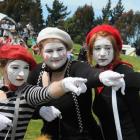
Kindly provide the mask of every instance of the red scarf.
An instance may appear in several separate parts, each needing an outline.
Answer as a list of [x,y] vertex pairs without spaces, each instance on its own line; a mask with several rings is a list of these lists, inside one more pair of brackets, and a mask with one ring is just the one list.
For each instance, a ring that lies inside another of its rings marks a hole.
[[16,91],[18,87],[12,84],[9,84],[9,90],[14,91]]
[[[126,62],[122,61],[118,60],[120,61],[116,61],[115,63],[112,63],[108,65],[105,67],[101,67],[98,65],[97,65],[94,67],[104,70],[102,71],[109,70],[113,70],[119,65],[124,64],[130,67],[134,67],[132,65]],[[99,94],[103,91],[104,87],[105,86],[100,86],[99,88],[98,86],[96,90],[97,94]]]

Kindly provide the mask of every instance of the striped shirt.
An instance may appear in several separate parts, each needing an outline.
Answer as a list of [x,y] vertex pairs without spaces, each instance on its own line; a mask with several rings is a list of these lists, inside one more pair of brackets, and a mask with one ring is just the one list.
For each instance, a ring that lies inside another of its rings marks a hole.
[[[42,88],[37,86],[33,86],[26,84],[21,87],[15,92],[8,92],[7,95],[7,100],[0,102],[0,113],[5,116],[12,120],[12,122],[14,122],[16,117],[15,114],[16,111],[17,113],[16,125],[13,125],[13,127],[8,127],[1,131],[0,134],[0,140],[4,140],[5,137],[8,132],[7,140],[21,140],[23,139],[29,122],[31,118],[36,106],[44,102],[46,102],[52,99],[49,95],[47,89],[47,87]],[[19,107],[17,108],[16,109],[16,104],[19,104]],[[17,102],[17,97],[20,100],[18,101]],[[13,130],[15,134],[13,136]]]

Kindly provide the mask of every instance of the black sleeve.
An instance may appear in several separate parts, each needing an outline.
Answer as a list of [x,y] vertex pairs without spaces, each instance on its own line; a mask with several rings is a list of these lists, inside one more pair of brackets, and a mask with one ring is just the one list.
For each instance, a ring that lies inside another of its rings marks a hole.
[[40,116],[39,111],[41,107],[42,106],[37,106],[37,107],[34,112],[32,116],[32,119],[40,119]]
[[74,77],[78,77],[87,78],[88,80],[87,85],[89,88],[93,88],[98,86],[102,86],[102,84],[99,79],[99,75],[101,72],[101,70],[93,68],[88,64],[85,62],[81,62],[77,61],[72,65],[71,70],[71,76]]
[[139,88],[140,90],[140,73],[138,72],[132,72],[125,74],[125,77],[124,78],[126,83],[126,87],[128,87]]
[[140,89],[140,73],[138,72],[134,72],[134,70],[130,67],[126,65],[122,65],[120,66],[115,70],[118,70],[116,71],[125,75],[124,79],[126,84],[126,87],[131,88],[133,88]]
[[115,69],[115,71],[121,74],[125,74],[129,73],[134,72],[133,68],[125,64],[120,64],[122,65],[118,65]]

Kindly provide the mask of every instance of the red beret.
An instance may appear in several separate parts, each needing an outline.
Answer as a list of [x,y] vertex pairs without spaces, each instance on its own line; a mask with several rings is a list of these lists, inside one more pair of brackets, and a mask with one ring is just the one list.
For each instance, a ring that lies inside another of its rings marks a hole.
[[20,45],[4,45],[0,47],[0,59],[9,59],[18,60],[22,60],[28,63],[29,63],[31,70],[36,66],[36,63],[32,55],[28,50],[28,49]]
[[121,36],[118,30],[114,27],[110,25],[104,24],[103,25],[99,25],[91,29],[91,31],[87,34],[86,38],[86,42],[88,46],[89,44],[89,42],[93,35],[98,32],[103,31],[107,32],[113,36],[115,39],[117,44],[116,48],[117,46],[118,48],[121,52],[122,46],[122,41]]

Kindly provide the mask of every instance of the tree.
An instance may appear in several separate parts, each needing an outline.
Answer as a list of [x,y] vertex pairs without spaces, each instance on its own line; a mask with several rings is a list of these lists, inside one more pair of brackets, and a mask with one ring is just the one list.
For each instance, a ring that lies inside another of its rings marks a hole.
[[35,3],[31,5],[30,10],[30,12],[29,17],[30,21],[32,24],[34,28],[34,30],[38,32],[39,31],[43,28],[43,22],[44,24],[43,18],[41,5],[40,0],[36,0],[36,2]]
[[133,10],[129,10],[131,11],[125,12],[123,13],[121,17],[119,17],[119,18],[115,23],[115,24],[120,31],[121,34],[123,39],[124,44],[129,44],[127,43],[132,44],[131,40],[133,37],[134,29],[133,24],[133,20],[134,14]]
[[103,22],[103,20],[101,16],[98,16],[94,21],[94,25],[96,26],[102,24]]
[[74,17],[70,17],[66,19],[64,23],[64,27],[65,31],[69,33],[70,34],[73,39],[75,35],[75,30],[74,32],[75,28],[74,29],[75,25],[75,22]]
[[126,44],[130,44],[135,47],[139,47],[140,41],[140,12],[133,13],[135,12],[133,10],[129,10],[131,11],[125,12],[123,13],[121,17],[119,17],[119,18],[115,23],[115,27],[116,25],[118,29],[119,29],[123,39],[123,43]]
[[74,35],[73,40],[77,43],[83,43],[85,39],[85,37],[87,33],[90,29],[93,25],[94,27],[94,11],[92,6],[90,5],[85,4],[85,5],[80,7],[80,5],[77,9],[73,16],[73,23],[74,23],[72,28],[68,30],[71,30],[72,32],[73,37]]
[[139,11],[135,13],[132,20],[133,22],[132,23],[133,31],[133,35],[131,41],[134,45],[135,44],[134,46],[138,49],[140,50],[140,12]]
[[104,24],[105,23],[109,23],[110,18],[109,20],[110,16],[111,18],[111,11],[112,13],[111,8],[111,0],[108,0],[108,2],[104,8],[103,6],[102,12],[102,16]]
[[65,20],[66,16],[70,14],[70,12],[67,12],[67,6],[65,6],[64,7],[63,2],[59,2],[59,0],[54,0],[53,3],[52,10],[46,3],[46,7],[49,14],[48,15],[46,22],[47,26],[56,26],[62,28],[63,28],[64,22],[64,18]]
[[119,16],[120,18],[124,11],[124,6],[122,4],[122,0],[119,0],[116,6],[112,9],[111,16],[111,20],[110,20],[113,25],[119,18]]

